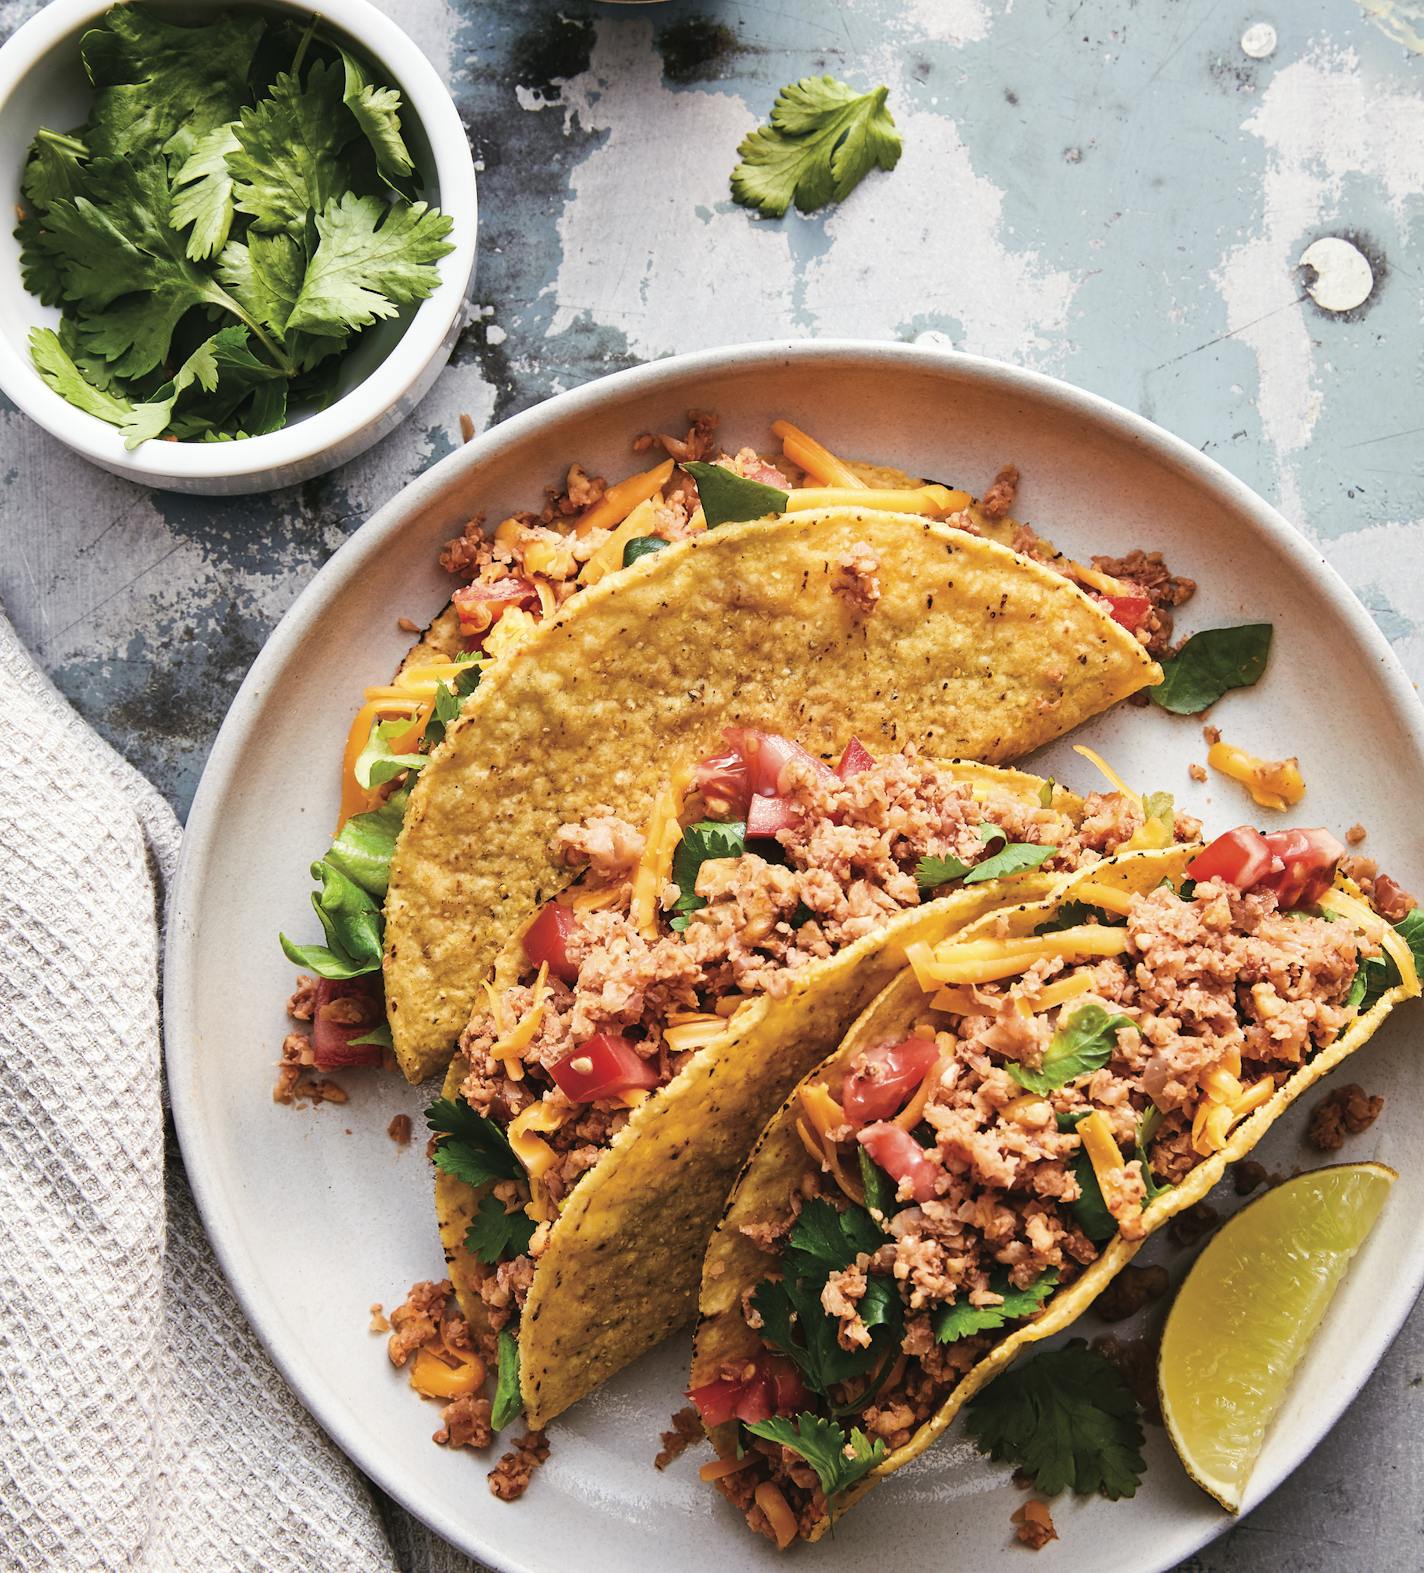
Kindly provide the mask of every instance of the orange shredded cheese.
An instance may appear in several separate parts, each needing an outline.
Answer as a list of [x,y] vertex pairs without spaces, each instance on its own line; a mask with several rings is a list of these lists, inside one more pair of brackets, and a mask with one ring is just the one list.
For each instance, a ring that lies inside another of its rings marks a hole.
[[765,1515],[773,1532],[778,1549],[785,1549],[797,1536],[797,1521],[779,1488],[769,1480],[757,1486],[754,1495],[755,1502]]
[[632,539],[651,534],[656,522],[656,510],[664,501],[659,491],[635,506],[614,532],[585,563],[578,576],[580,583],[586,586],[596,583],[608,574],[621,568],[625,546]]
[[563,1122],[562,1117],[541,1099],[522,1110],[509,1125],[507,1136],[511,1147],[532,1181],[541,1177],[555,1162],[555,1152],[535,1132],[548,1133],[559,1129]]
[[801,1086],[799,1097],[803,1111],[809,1124],[823,1140],[829,1140],[831,1132],[845,1125],[846,1121],[842,1106],[831,1094],[826,1084],[817,1082]]
[[670,478],[674,468],[674,461],[669,458],[652,469],[629,477],[606,490],[603,497],[580,517],[575,526],[575,534],[582,539],[598,529],[613,529],[625,520],[631,510],[662,489]]
[[1110,1170],[1123,1168],[1124,1160],[1105,1117],[1101,1111],[1095,1110],[1078,1123],[1077,1130],[1101,1188],[1106,1192],[1105,1178]]
[[1296,757],[1275,761],[1255,756],[1236,746],[1218,740],[1210,746],[1207,755],[1207,762],[1213,769],[1246,786],[1254,802],[1266,808],[1281,811],[1298,803],[1305,794],[1305,784]]
[[501,1036],[489,1049],[491,1057],[501,1061],[508,1077],[514,1081],[521,1081],[523,1076],[522,1055],[532,1041],[542,1020],[545,1007],[543,998],[547,987],[548,965],[545,961],[540,966],[533,987],[530,1006],[514,1028]]
[[484,1381],[486,1373],[484,1362],[472,1353],[459,1359],[458,1363],[452,1366],[439,1358],[429,1348],[422,1348],[417,1353],[410,1372],[410,1385],[426,1397],[452,1399],[477,1391]]
[[1126,930],[1098,925],[1084,925],[1022,940],[982,940],[940,945],[925,969],[915,968],[922,987],[944,983],[961,985],[991,982],[1023,973],[1033,961],[1046,958],[1079,959],[1123,954],[1130,945]]
[[757,1461],[758,1455],[749,1451],[741,1458],[732,1457],[720,1459],[703,1464],[698,1471],[700,1479],[709,1483],[747,1468]]
[[839,486],[794,489],[788,495],[787,514],[829,507],[851,506],[878,511],[898,512],[924,516],[940,516],[959,511],[968,505],[970,499],[967,493],[949,489],[936,483],[914,488],[855,489]]
[[1084,745],[1074,745],[1074,751],[1094,765],[1112,785],[1115,789],[1141,808],[1142,804],[1141,796],[1126,785],[1116,771],[1094,750]]
[[645,835],[645,848],[634,876],[629,918],[635,927],[649,939],[656,938],[661,889],[669,881],[674,853],[682,837],[679,815],[690,773],[683,771],[663,788],[653,806]]
[[926,1074],[910,1101],[902,1111],[894,1117],[892,1123],[908,1131],[912,1129],[920,1120],[923,1110],[933,1091],[938,1085],[947,1063],[945,1057],[941,1056]]
[[846,464],[809,435],[786,420],[778,420],[772,424],[772,433],[782,441],[785,454],[795,464],[823,485],[856,490],[867,490],[866,483]]

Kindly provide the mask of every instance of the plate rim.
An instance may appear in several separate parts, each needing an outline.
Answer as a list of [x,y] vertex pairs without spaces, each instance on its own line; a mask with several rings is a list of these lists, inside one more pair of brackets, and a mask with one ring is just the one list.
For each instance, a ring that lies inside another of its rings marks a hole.
[[[232,1269],[239,1256],[237,1218],[225,1207],[220,1176],[210,1168],[199,1137],[200,1113],[187,1105],[187,1049],[197,1036],[187,1017],[196,952],[194,938],[203,885],[201,872],[220,827],[209,805],[220,803],[241,767],[242,747],[254,710],[338,588],[455,479],[556,417],[578,414],[615,393],[655,391],[660,384],[680,385],[702,374],[799,361],[808,365],[847,358],[919,366],[1053,405],[1131,443],[1250,517],[1254,527],[1323,592],[1365,655],[1374,657],[1393,712],[1424,755],[1424,706],[1398,657],[1365,607],[1322,553],[1271,504],[1209,455],[1134,411],[1049,374],[995,359],[930,346],[840,338],[748,342],[699,350],[625,368],[550,397],[498,423],[406,483],[335,551],[280,618],[246,674],[213,742],[188,814],[176,873],[168,897],[162,974],[164,1063],[172,1114],[186,1174],[203,1227],[229,1288],[253,1332],[294,1396],[356,1469],[451,1545],[505,1573],[548,1573],[509,1550],[475,1535],[436,1504],[411,1502],[363,1436],[346,1399],[302,1374],[300,1347],[288,1347],[282,1316]],[[1321,1429],[1309,1428],[1250,1496],[1249,1513],[1291,1476],[1338,1423],[1395,1341],[1424,1286],[1423,1248],[1400,1284],[1408,1297],[1399,1316],[1377,1324],[1365,1340],[1370,1364]],[[1242,1521],[1225,1517],[1144,1573],[1164,1573]]]

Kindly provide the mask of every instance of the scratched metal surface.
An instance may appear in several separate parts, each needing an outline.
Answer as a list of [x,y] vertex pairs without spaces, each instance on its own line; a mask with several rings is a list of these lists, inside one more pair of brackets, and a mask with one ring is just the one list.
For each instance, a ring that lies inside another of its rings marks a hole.
[[[447,74],[482,166],[478,312],[436,388],[406,427],[346,469],[297,489],[233,502],[155,495],[91,469],[4,404],[0,409],[0,596],[23,637],[78,708],[185,810],[224,709],[268,631],[323,560],[379,503],[455,444],[462,411],[480,427],[603,372],[682,349],[789,333],[911,339],[923,334],[1046,370],[1139,410],[1213,454],[1297,522],[1354,586],[1417,679],[1424,669],[1424,466],[1419,463],[1424,356],[1419,280],[1424,182],[1424,2],[1411,0],[838,0],[689,0],[637,8],[551,0],[387,0],[386,6]],[[1424,1318],[1418,1313],[1361,1398],[1308,1464],[1249,1519],[1189,1565],[1204,1571],[1416,1568],[1424,1517]],[[821,70],[888,85],[907,149],[893,176],[876,175],[830,216],[757,223],[726,199],[735,146],[786,80]],[[1318,277],[1296,263],[1323,236],[1345,236],[1368,263],[1374,286],[1361,305],[1335,312],[1315,303],[1351,301],[1349,266]],[[0,29],[7,32],[37,8],[30,0],[3,0]]]

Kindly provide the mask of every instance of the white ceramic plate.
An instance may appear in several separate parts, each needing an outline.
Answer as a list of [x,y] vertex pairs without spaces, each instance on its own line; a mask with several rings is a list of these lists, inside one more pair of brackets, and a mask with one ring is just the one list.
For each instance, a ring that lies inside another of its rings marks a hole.
[[[349,1455],[391,1494],[457,1545],[508,1573],[664,1573],[671,1555],[682,1573],[782,1565],[695,1476],[696,1451],[662,1475],[650,1463],[685,1380],[686,1342],[675,1338],[552,1427],[552,1457],[521,1504],[502,1505],[485,1489],[486,1458],[431,1445],[439,1412],[416,1398],[367,1329],[367,1305],[397,1302],[410,1282],[442,1273],[422,1141],[400,1150],[384,1134],[398,1108],[416,1117],[427,1095],[376,1075],[350,1075],[352,1102],[311,1112],[273,1106],[270,1094],[293,970],[277,949],[277,929],[311,937],[308,864],[325,850],[337,809],[337,760],[361,685],[385,679],[406,646],[395,618],[432,615],[448,593],[434,553],[475,512],[496,520],[528,503],[569,459],[614,477],[632,469],[631,435],[675,428],[689,406],[720,410],[727,444],[768,443],[771,419],[789,416],[833,447],[981,490],[1008,459],[1025,475],[1018,512],[1076,555],[1160,546],[1174,568],[1202,581],[1184,627],[1269,619],[1278,629],[1269,674],[1255,690],[1227,698],[1212,717],[1229,738],[1267,755],[1299,754],[1310,791],[1297,820],[1343,830],[1359,819],[1405,886],[1424,887],[1414,803],[1367,763],[1388,761],[1392,782],[1424,777],[1424,712],[1374,624],[1319,556],[1270,508],[1194,449],[1104,401],[1010,366],[905,346],[804,342],[699,353],[615,375],[514,418],[435,466],[356,533],[297,601],[256,661],[218,737],[191,814],[167,951],[166,993],[169,1083],[188,1173],[221,1262],[259,1335],[302,1400]],[[1257,1502],[1303,1459],[1356,1393],[1406,1316],[1423,1283],[1424,1071],[1405,1010],[1347,1071],[1389,1099],[1387,1115],[1345,1155],[1392,1162],[1402,1177],[1310,1353],[1260,1463],[1249,1499]],[[1019,1569],[1008,1518],[1023,1496],[959,1431],[869,1498],[806,1560],[829,1573],[876,1563]],[[1058,1502],[1055,1569],[1130,1573],[1172,1566],[1230,1523],[1181,1473],[1159,1429],[1149,1428],[1149,1473],[1134,1502]],[[1232,783],[1191,784],[1186,767],[1205,754],[1198,723],[1123,706],[1081,733],[1141,787],[1171,789],[1216,831],[1260,816]],[[1314,1161],[1300,1143],[1303,1109],[1276,1129],[1263,1156],[1288,1168]],[[1032,763],[1085,790],[1097,783],[1063,742]]]

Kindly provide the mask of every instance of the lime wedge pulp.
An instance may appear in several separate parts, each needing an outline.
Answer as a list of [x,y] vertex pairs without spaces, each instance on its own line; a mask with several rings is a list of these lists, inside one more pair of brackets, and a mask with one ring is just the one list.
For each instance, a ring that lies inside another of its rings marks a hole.
[[1369,1234],[1397,1175],[1384,1165],[1368,1162],[1323,1168],[1296,1177],[1272,1189],[1230,1219],[1203,1250],[1182,1285],[1166,1321],[1159,1358],[1158,1389],[1170,1439],[1190,1477],[1229,1511],[1236,1512],[1271,1422],[1348,1265]]

